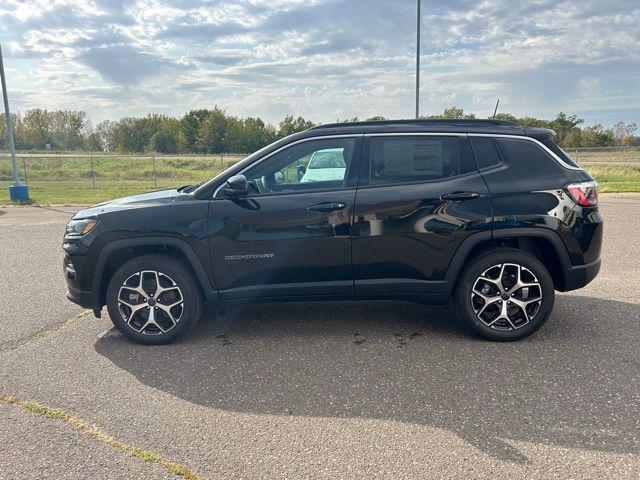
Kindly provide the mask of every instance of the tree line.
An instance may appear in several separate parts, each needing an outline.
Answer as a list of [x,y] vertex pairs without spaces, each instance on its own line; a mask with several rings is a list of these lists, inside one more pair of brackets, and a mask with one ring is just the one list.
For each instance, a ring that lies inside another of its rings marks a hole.
[[[288,115],[276,126],[266,123],[258,117],[239,118],[228,114],[221,108],[192,110],[180,118],[152,113],[144,117],[125,117],[117,121],[105,120],[94,126],[84,111],[31,109],[11,116],[16,149],[22,151],[46,150],[61,151],[72,151],[76,150],[127,153],[155,152],[160,153],[251,153],[278,139],[312,127],[314,123],[299,116]],[[611,128],[605,129],[600,124],[585,127],[583,118],[561,112],[551,121],[530,116],[518,117],[508,113],[499,113],[494,118],[509,121],[524,126],[550,128],[556,132],[554,140],[564,148],[622,146],[640,145],[640,137],[636,135],[637,127],[635,123],[618,122]],[[467,119],[476,117],[460,108],[451,107],[436,115],[427,116],[422,118]],[[4,115],[0,115],[0,149],[7,150],[7,137]],[[358,121],[358,117],[336,121],[341,122]],[[384,120],[383,116],[375,116],[366,120]]]

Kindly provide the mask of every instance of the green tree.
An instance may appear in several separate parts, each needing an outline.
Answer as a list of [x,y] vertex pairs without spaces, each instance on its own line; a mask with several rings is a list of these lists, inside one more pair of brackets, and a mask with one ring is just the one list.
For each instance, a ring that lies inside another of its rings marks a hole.
[[210,111],[206,109],[201,109],[197,110],[193,110],[186,114],[180,121],[180,129],[178,135],[178,149],[182,152],[193,152],[197,151],[196,140],[197,135],[202,123],[209,115]]
[[456,106],[452,106],[454,107],[445,108],[441,114],[438,114],[425,117],[431,119],[476,119],[475,115],[471,113],[469,114],[465,114],[463,109]]
[[196,134],[195,145],[196,151],[204,153],[226,153],[225,139],[227,124],[227,118],[224,111],[215,107],[206,117],[201,123]]
[[498,113],[495,115],[495,119],[498,120],[508,121],[514,123],[518,123],[518,119],[513,115],[508,113]]
[[584,120],[574,115],[567,116],[564,112],[560,112],[555,119],[549,122],[549,128],[553,129],[556,133],[555,137],[558,144],[564,146],[568,134],[573,129],[584,122]]
[[275,129],[271,125],[267,125],[259,118],[248,117],[243,122],[243,141],[238,151],[240,153],[250,153],[256,151],[265,146],[275,141],[276,137]]
[[90,151],[95,152],[100,151],[104,151],[104,146],[102,143],[100,135],[97,129],[92,126],[88,121],[82,138],[82,149],[86,151]]
[[124,117],[117,123],[113,132],[114,138],[114,150],[123,153],[143,152],[148,143],[149,139],[145,131],[145,119],[141,118],[128,117]]
[[278,137],[283,138],[292,134],[306,130],[313,127],[314,123],[305,119],[299,115],[296,119],[293,115],[288,115],[280,122],[278,130]]
[[548,120],[539,119],[535,117],[529,116],[525,116],[517,119],[516,124],[526,127],[543,128],[550,128]]
[[99,150],[111,152],[116,150],[115,131],[116,131],[117,123],[113,121],[108,120],[104,120],[96,125],[95,132],[99,139],[99,142],[102,148]]
[[88,125],[87,113],[80,111],[58,110],[60,111],[48,112],[52,141],[52,147],[65,150],[74,150],[82,148]]
[[598,147],[615,146],[615,141],[613,131],[609,129],[605,130],[600,124],[598,124],[585,128],[581,134],[581,146],[586,147]]
[[31,109],[26,111],[21,120],[21,124],[18,130],[21,137],[21,147],[27,149],[45,149],[47,144],[53,147],[59,148],[59,146],[54,145],[52,131],[51,119],[47,110],[41,109]]
[[632,138],[634,133],[637,129],[637,123],[631,123],[627,124],[621,121],[614,124],[613,129],[613,133],[616,145],[620,146],[626,144],[630,142]]
[[245,130],[243,122],[234,117],[226,117],[223,142],[224,147],[223,147],[226,152],[242,152],[245,148]]
[[174,153],[177,149],[177,138],[166,131],[160,130],[155,133],[151,138],[148,146],[148,150],[153,152],[164,153]]

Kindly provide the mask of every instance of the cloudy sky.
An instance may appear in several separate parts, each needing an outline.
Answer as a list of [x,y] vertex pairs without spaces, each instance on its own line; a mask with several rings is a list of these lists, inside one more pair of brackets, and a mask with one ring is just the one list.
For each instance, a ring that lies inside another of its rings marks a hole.
[[[13,111],[36,107],[86,110],[94,121],[153,112],[180,115],[193,108],[219,106],[238,116],[259,116],[274,123],[288,113],[299,114],[317,122],[379,114],[392,118],[411,118],[414,108],[415,0],[0,0],[0,41],[3,45]],[[640,0],[605,0],[529,1],[503,0],[423,0],[422,80],[421,110],[425,113],[438,113],[446,106],[457,105],[480,116],[488,116],[499,96],[503,112],[551,117],[560,110],[584,116],[586,122],[610,125],[619,120],[640,122]]]

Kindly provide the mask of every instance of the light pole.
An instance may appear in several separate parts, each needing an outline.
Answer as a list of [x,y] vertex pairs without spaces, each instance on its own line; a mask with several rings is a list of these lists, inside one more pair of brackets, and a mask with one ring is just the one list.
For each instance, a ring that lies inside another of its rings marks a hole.
[[417,0],[417,23],[416,32],[417,36],[416,47],[416,82],[415,105],[415,118],[418,119],[419,117],[419,105],[420,83],[420,47],[421,33],[420,29],[421,25],[421,0]]
[[2,87],[6,121],[7,137],[12,161],[14,184],[9,186],[10,200],[29,201],[28,186],[20,184],[16,157],[15,156],[15,148],[8,98],[3,60],[2,49],[0,45],[0,82]]

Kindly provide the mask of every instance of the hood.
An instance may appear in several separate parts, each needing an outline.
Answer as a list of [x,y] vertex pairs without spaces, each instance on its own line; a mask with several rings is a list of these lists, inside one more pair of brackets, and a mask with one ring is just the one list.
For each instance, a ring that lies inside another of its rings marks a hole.
[[74,215],[73,219],[91,217],[104,213],[136,208],[143,208],[149,206],[156,206],[180,201],[193,200],[193,197],[189,194],[181,192],[180,189],[170,189],[129,196],[116,199],[101,203],[78,212]]

